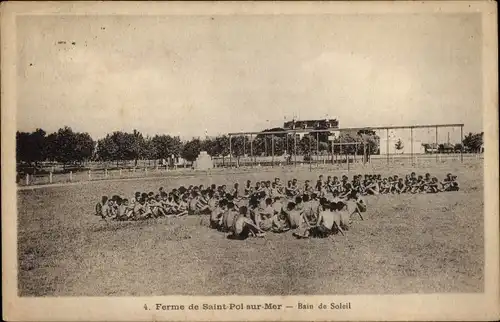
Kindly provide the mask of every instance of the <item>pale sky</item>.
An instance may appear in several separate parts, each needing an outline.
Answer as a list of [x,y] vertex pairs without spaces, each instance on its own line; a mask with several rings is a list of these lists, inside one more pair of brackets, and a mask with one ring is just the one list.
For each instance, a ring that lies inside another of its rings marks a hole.
[[465,123],[465,132],[482,130],[481,18],[479,14],[388,14],[384,15],[349,15],[158,16],[36,16],[18,17],[18,110],[17,118],[18,130],[31,131],[38,127],[50,132],[67,125],[78,131],[88,131],[96,140],[115,130],[131,131],[135,129],[150,135],[160,133],[179,135],[184,138],[241,131],[257,131],[269,127],[282,126],[284,118],[319,119],[337,117],[341,127],[375,126],[438,123]]

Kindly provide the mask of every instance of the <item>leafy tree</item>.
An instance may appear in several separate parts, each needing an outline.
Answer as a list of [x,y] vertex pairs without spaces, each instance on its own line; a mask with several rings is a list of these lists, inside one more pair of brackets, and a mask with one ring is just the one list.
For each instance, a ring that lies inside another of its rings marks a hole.
[[328,153],[329,148],[329,144],[326,142],[319,142],[319,151],[322,152],[327,151]]
[[71,128],[66,126],[66,127],[59,129],[54,136],[51,136],[51,154],[53,154],[55,160],[64,164],[65,165],[70,163],[87,161],[91,159],[94,151],[94,141],[88,133],[73,132]]
[[137,164],[138,159],[143,159],[147,157],[146,148],[146,142],[141,132],[140,132],[135,129],[134,129],[132,134],[130,150],[128,151],[130,156],[131,156],[135,163],[135,167]]
[[243,136],[235,136],[231,138],[231,151],[232,157],[236,158],[237,165],[239,166],[240,157],[244,155],[245,151],[245,137]]
[[[355,132],[350,132],[344,131],[340,133],[339,137],[334,140],[335,143],[350,143],[361,142],[361,137]],[[354,154],[356,151],[356,146],[354,145],[337,145],[335,148],[335,153],[343,154],[347,153],[348,154]]]
[[231,138],[231,151],[232,155],[238,158],[243,155],[244,155],[244,148],[245,142],[244,136],[236,136]]
[[156,162],[158,158],[158,155],[156,146],[153,141],[151,137],[146,137],[144,140],[144,146],[143,157],[147,159],[148,161],[148,165],[150,165],[151,160],[154,160],[154,165],[156,165]]
[[399,140],[395,143],[395,149],[398,151],[402,150],[404,147],[404,145],[401,139],[397,139]]
[[47,160],[55,161],[56,160],[56,156],[58,152],[57,141],[57,132],[55,132],[48,135],[45,140],[45,144],[44,153],[46,157]]
[[267,155],[267,141],[266,141],[264,136],[257,136],[253,138],[252,147],[253,151],[253,155],[256,156],[263,155]]
[[16,154],[17,160],[35,164],[40,161],[47,159],[46,132],[41,129],[36,129],[33,133],[23,132],[16,132]]
[[132,133],[128,133],[120,131],[116,131],[111,134],[109,134],[103,139],[98,142],[98,155],[100,160],[134,160],[137,167],[137,159],[146,157],[146,141],[139,132],[135,131]]
[[214,157],[218,156],[217,148],[216,146],[216,142],[214,138],[205,138],[201,143],[201,148],[203,151],[207,151],[207,152],[210,156]]
[[284,154],[286,149],[286,137],[282,136],[275,136],[274,139],[274,155],[276,156],[280,156]]
[[311,155],[315,150],[316,152],[316,139],[314,135],[304,135],[300,141],[297,144],[298,153],[300,154],[307,155]]
[[155,157],[153,158],[162,159],[168,159],[173,155],[178,157],[182,148],[182,143],[179,137],[173,137],[169,135],[155,135],[152,139],[152,143],[154,147]]
[[16,134],[16,155],[17,161],[31,162],[32,157],[31,159],[30,150],[31,150],[30,143],[30,133],[24,132],[19,132],[19,130]]
[[380,138],[376,133],[375,131],[367,129],[363,129],[365,130],[360,130],[359,129],[358,134],[362,141],[366,146],[366,150],[367,156],[368,158],[370,154],[379,154]]
[[483,144],[483,140],[484,132],[477,133],[473,133],[469,132],[469,134],[465,136],[462,143],[463,143],[464,149],[465,147],[468,151],[475,152],[479,152]]
[[81,162],[90,160],[93,156],[94,152],[95,143],[90,134],[86,133],[81,133],[77,132],[79,133],[75,133],[75,151],[74,149],[75,156],[74,161]]
[[96,158],[99,160],[108,161],[117,161],[117,166],[119,160],[122,160],[122,156],[120,154],[120,149],[115,139],[119,132],[114,132],[113,135],[108,134],[105,138],[98,140],[97,147],[97,154]]
[[[317,132],[313,134],[315,135],[315,137],[320,141],[318,142],[323,142],[327,143],[328,142],[328,138],[331,134],[331,132]],[[317,130],[324,130],[329,128],[330,124],[326,122],[319,122],[315,125],[314,129]]]
[[185,143],[181,152],[181,156],[188,161],[192,162],[195,161],[199,154],[201,150],[202,145],[200,139],[195,138]]
[[225,135],[221,136],[219,136],[215,138],[215,146],[214,146],[216,154],[217,155],[225,157],[225,156],[229,155],[229,137]]

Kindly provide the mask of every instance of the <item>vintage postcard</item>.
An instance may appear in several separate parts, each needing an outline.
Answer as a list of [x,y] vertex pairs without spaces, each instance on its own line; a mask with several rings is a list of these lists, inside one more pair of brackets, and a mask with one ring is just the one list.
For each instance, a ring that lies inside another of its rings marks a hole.
[[496,3],[491,1],[432,2],[2,2],[1,35],[3,320],[12,321],[278,321],[381,320],[499,320],[498,56]]

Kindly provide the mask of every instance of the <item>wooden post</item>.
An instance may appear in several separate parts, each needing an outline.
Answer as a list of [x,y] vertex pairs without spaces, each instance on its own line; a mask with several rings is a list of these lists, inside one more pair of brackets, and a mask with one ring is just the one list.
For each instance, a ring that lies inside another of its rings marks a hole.
[[108,171],[106,167],[105,170],[105,178],[108,178]]
[[349,174],[350,167],[349,160],[347,152],[347,149],[345,153],[346,157],[347,165],[347,170]]
[[461,139],[460,143],[461,145],[460,156],[460,160],[463,164],[463,149],[464,151],[463,142],[463,126],[460,126],[460,133]]
[[272,152],[272,167],[274,167],[274,135],[271,135],[272,147],[271,146]]
[[49,174],[49,183],[52,184],[53,180],[53,174],[51,171]]
[[331,143],[331,147],[333,148],[331,148],[332,154],[332,164],[334,164],[334,142],[332,139]]
[[413,128],[410,128],[411,144],[411,162],[412,166],[414,165],[414,161],[413,146]]
[[358,150],[358,142],[356,142],[355,145],[354,161],[355,164],[356,162],[356,157]]
[[317,163],[319,163],[319,132],[315,133],[317,134],[316,137],[317,141],[316,148],[317,152],[316,150],[317,154],[316,155]]
[[293,132],[294,136],[294,166],[296,166],[297,162],[296,155],[297,157],[297,149],[296,134],[297,133]]
[[29,178],[29,174],[26,174],[25,181],[26,185],[29,185],[30,179]]
[[243,149],[244,147],[243,152],[243,156],[245,156],[246,152],[246,135],[243,135]]
[[309,134],[309,152],[308,150],[309,156],[309,166],[311,172],[312,170],[312,152],[311,154],[312,150],[312,136],[313,135]]
[[145,173],[146,177],[148,173],[148,170],[146,166],[145,168]]
[[269,137],[265,134],[264,135],[265,154],[265,157],[269,156],[268,155],[267,140],[268,140],[267,137]]
[[438,145],[438,128],[436,125],[435,130],[435,145],[436,151],[435,149],[436,157],[435,155],[436,162],[437,164],[438,158],[438,152],[439,154]]
[[285,155],[288,155],[289,153],[288,138],[289,134],[287,132],[285,135],[285,144],[286,146],[285,151]]
[[364,151],[364,163],[365,165],[368,164],[369,158],[368,159],[369,148],[366,143],[367,142],[363,143]]
[[389,164],[389,129],[387,129],[386,142],[386,156],[387,164]]
[[250,138],[250,153],[251,165],[253,168],[254,164],[254,160],[255,161],[253,157],[253,136],[251,133]]
[[233,136],[229,135],[229,166],[231,169],[232,159],[232,137]]
[[89,168],[88,173],[88,179],[89,181],[92,180],[91,174],[91,170]]

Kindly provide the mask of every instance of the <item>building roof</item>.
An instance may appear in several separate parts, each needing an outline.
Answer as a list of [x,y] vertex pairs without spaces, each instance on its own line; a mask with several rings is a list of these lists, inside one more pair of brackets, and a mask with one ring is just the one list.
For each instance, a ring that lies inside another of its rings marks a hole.
[[321,129],[334,128],[338,128],[340,122],[336,119],[323,119],[321,120],[295,120],[287,122],[285,122],[283,127],[286,129],[317,129],[315,128]]

